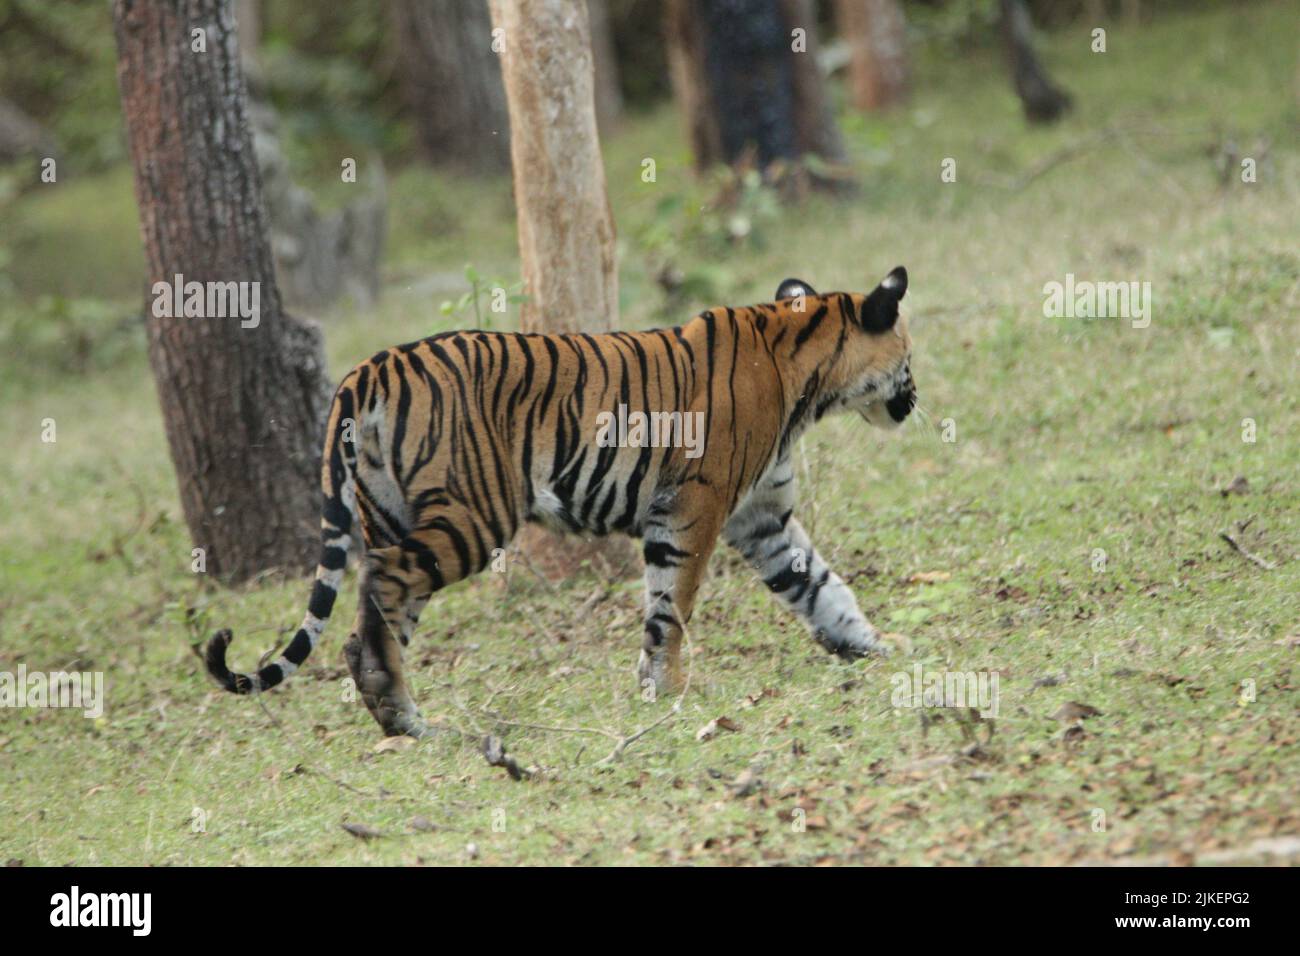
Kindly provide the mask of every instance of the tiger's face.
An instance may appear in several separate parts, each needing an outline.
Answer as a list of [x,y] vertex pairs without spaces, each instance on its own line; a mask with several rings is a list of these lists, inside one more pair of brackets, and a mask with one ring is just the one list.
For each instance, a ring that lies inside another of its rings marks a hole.
[[[899,305],[907,290],[908,277],[905,268],[897,267],[869,294],[827,295],[819,298],[828,305],[844,313],[850,333],[844,341],[832,388],[834,397],[827,410],[856,412],[871,425],[886,429],[898,428],[916,406],[917,392],[910,365],[912,344],[906,321],[899,311]],[[817,295],[811,286],[801,280],[787,279],[778,289],[778,298]]]

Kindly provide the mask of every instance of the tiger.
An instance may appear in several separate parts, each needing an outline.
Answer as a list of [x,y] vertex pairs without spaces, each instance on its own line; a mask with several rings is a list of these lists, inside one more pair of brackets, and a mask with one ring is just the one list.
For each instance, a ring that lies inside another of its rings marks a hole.
[[[301,667],[326,628],[351,552],[359,552],[359,608],[343,654],[358,691],[386,736],[431,734],[403,674],[402,655],[432,594],[484,569],[527,521],[569,533],[599,536],[618,531],[640,539],[644,567],[643,637],[636,672],[639,687],[658,692],[682,689],[681,644],[704,572],[719,536],[748,562],[775,596],[804,622],[817,644],[846,659],[888,654],[888,643],[863,615],[849,586],[829,568],[796,517],[792,446],[810,424],[833,412],[855,412],[873,426],[896,429],[917,404],[909,332],[899,307],[909,282],[900,265],[868,293],[818,293],[804,280],[785,279],[769,304],[709,309],[679,327],[594,334],[531,334],[488,331],[445,332],[378,352],[345,375],[331,403],[322,458],[321,551],[306,615],[281,657],[252,674],[232,673],[225,662],[231,630],[216,631],[204,650],[206,669],[223,689],[241,695],[270,690]],[[595,440],[617,406],[621,414],[669,412],[697,416],[700,442],[693,455],[682,441]]]

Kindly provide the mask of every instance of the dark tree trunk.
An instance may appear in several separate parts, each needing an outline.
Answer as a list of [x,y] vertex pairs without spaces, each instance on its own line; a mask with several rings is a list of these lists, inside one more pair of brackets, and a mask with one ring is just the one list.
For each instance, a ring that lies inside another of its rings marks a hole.
[[1027,120],[1036,123],[1048,123],[1056,121],[1071,107],[1072,100],[1068,93],[1056,86],[1038,61],[1032,46],[1032,20],[1023,0],[1000,0],[1000,28],[1011,70],[1014,88],[1021,101]]
[[426,158],[436,165],[455,165],[472,171],[502,171],[510,168],[509,124],[499,56],[492,48],[492,27],[486,0],[394,0],[393,17],[397,35],[402,89]]
[[[245,91],[230,0],[115,0],[113,11],[121,95],[135,178],[150,285],[183,275],[185,282],[257,283],[260,309],[256,324],[239,316],[158,317],[156,294],[145,305],[149,352],[186,521],[195,545],[205,550],[206,571],[233,582],[249,579],[268,569],[302,570],[313,564],[318,549],[320,444],[329,395],[320,330],[283,313],[275,278],[259,176],[245,110]],[[194,29],[204,30],[207,52],[191,52]]]
[[[816,32],[811,0],[667,0],[666,31],[670,72],[676,97],[683,112],[697,168],[704,169],[717,163],[733,164],[751,154],[763,169],[778,161],[793,162],[810,152],[832,161],[843,159],[843,149],[816,61]],[[795,52],[793,30],[803,29],[804,52]]]

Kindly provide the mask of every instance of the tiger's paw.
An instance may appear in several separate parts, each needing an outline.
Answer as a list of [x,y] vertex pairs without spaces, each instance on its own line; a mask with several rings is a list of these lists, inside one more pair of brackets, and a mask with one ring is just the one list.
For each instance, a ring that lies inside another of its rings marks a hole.
[[894,647],[884,639],[886,637],[869,625],[847,633],[835,634],[819,629],[814,635],[815,639],[829,651],[846,660],[854,660],[868,656],[889,657]]
[[653,702],[663,695],[679,693],[682,689],[682,682],[679,668],[673,666],[665,650],[653,654],[643,649],[640,654],[637,667],[637,675],[639,690],[643,699],[648,702]]

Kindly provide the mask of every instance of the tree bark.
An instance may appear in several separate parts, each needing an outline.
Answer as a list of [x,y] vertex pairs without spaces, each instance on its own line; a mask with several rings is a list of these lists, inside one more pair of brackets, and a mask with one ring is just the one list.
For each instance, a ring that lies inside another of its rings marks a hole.
[[[491,0],[492,23],[505,32],[502,65],[509,108],[513,175],[521,264],[527,298],[522,307],[521,326],[529,332],[609,331],[617,326],[618,296],[614,222],[609,206],[594,105],[594,76],[586,0]],[[604,560],[615,573],[627,574],[636,561],[624,538],[595,543],[562,537],[531,524],[521,534],[518,542],[525,555],[548,577],[557,578],[573,571],[582,560]]]
[[567,332],[609,330],[617,324],[618,302],[614,223],[608,201],[594,108],[593,66],[585,4],[579,0],[492,0],[493,24],[506,32],[502,63],[509,106],[513,171],[521,258],[527,297],[522,309],[522,326],[527,331]]
[[[667,0],[665,28],[672,85],[683,114],[697,169],[703,170],[717,163],[734,164],[750,155],[764,169],[777,162],[793,162],[810,153],[832,161],[843,160],[843,148],[816,61],[816,25],[810,0]],[[796,51],[794,30],[802,30],[800,51]]]
[[498,55],[493,51],[492,29],[486,0],[396,0],[392,8],[394,28],[397,32],[401,86],[425,156],[433,164],[458,166],[469,171],[500,172],[509,168],[510,154],[507,111]]
[[1011,69],[1014,88],[1022,103],[1026,118],[1033,123],[1053,123],[1071,108],[1072,100],[1068,93],[1056,86],[1038,61],[1032,45],[1032,20],[1023,0],[1000,0],[1000,29]]
[[900,103],[905,97],[907,90],[907,68],[905,22],[902,10],[897,0],[836,0],[835,10],[841,36],[848,42],[850,48],[849,81],[852,102],[856,109],[866,112],[883,110]]
[[588,0],[588,7],[595,78],[595,105],[598,127],[602,133],[607,133],[615,127],[622,114],[623,100],[619,81],[618,64],[610,21],[609,0]]
[[[245,110],[246,94],[230,0],[115,0],[113,12],[120,89],[132,161],[151,291],[156,282],[244,283],[259,295],[258,316],[219,317],[209,305],[200,316],[162,317],[160,304],[171,293],[152,292],[145,308],[149,353],[185,517],[194,545],[204,550],[206,571],[230,582],[246,581],[270,569],[302,570],[312,565],[319,546],[319,448],[330,394],[319,327],[293,319],[283,311],[274,272],[260,181]],[[203,31],[207,52],[191,50],[195,29]]]

